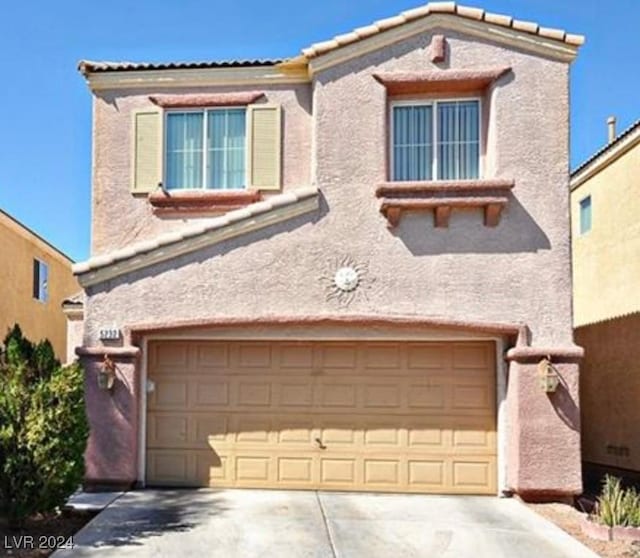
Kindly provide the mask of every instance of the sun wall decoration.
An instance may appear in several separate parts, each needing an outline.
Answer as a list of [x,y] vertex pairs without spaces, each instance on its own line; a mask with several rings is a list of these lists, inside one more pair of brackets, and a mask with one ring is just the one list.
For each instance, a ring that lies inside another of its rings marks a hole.
[[342,256],[344,257],[334,259],[329,262],[329,266],[332,271],[331,275],[327,275],[320,277],[325,289],[327,301],[335,300],[342,306],[349,306],[357,297],[362,297],[366,300],[368,300],[367,292],[370,288],[373,281],[369,276],[369,269],[368,263],[362,262],[357,262],[350,256]]

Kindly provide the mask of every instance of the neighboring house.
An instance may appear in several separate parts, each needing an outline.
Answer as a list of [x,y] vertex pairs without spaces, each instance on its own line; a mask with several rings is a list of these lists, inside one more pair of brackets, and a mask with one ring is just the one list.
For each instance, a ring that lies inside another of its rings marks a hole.
[[[0,209],[0,260],[4,263],[0,267],[0,339],[4,338],[9,328],[18,323],[26,337],[35,342],[45,339],[49,339],[58,358],[63,361],[67,361],[67,324],[61,305],[65,298],[79,291],[80,287],[72,272],[72,260],[36,233]],[[71,358],[75,358],[72,351]]]
[[527,498],[558,497],[581,493],[578,347],[572,341],[568,180],[569,67],[584,39],[561,31],[447,2],[427,5],[312,46],[288,60],[153,64],[82,62],[79,67],[93,94],[93,233],[91,258],[73,268],[85,290],[83,347],[78,350],[87,371],[87,405],[92,431],[87,452],[87,482],[94,485],[180,485],[488,494],[516,492]]
[[573,172],[571,179],[571,197],[573,244],[574,321],[576,341],[586,349],[581,382],[583,429],[583,457],[587,471],[599,472],[616,469],[621,473],[640,472],[640,367],[634,348],[640,344],[640,193],[640,120],[616,137],[615,120],[611,119],[609,143]]

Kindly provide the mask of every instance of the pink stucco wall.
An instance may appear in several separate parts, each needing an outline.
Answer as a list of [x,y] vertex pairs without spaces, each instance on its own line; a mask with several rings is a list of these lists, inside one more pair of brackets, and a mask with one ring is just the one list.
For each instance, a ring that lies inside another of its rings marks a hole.
[[[131,141],[132,111],[136,109],[159,109],[149,99],[150,94],[175,93],[174,89],[158,89],[121,91],[95,93],[93,103],[93,140],[94,148],[92,238],[92,255],[96,255],[125,246],[134,241],[153,237],[161,233],[184,226],[186,219],[154,216],[145,196],[132,196],[130,192],[132,146]],[[281,104],[283,111],[283,129],[284,145],[282,175],[283,188],[310,185],[311,132],[311,97],[308,84],[279,86],[273,85],[246,86],[234,88],[224,87],[215,88],[215,92],[246,91],[264,91],[267,102]],[[203,92],[203,88],[186,88],[179,93],[184,94]]]
[[111,391],[101,390],[98,385],[98,376],[102,363],[98,357],[84,357],[82,361],[85,371],[85,396],[87,403],[87,414],[91,429],[87,448],[85,453],[86,477],[92,486],[124,488],[131,485],[137,479],[138,420],[140,389],[139,377],[136,371],[135,361],[129,358],[124,359],[112,358],[116,366],[116,379]]
[[[561,348],[572,344],[568,196],[568,64],[443,31],[449,43],[450,61],[435,67],[426,54],[432,33],[426,33],[315,74],[312,85],[264,88],[270,101],[281,102],[284,108],[284,189],[311,183],[321,188],[321,211],[316,215],[303,217],[88,288],[84,344],[98,346],[97,331],[106,324],[165,323],[186,320],[213,320],[217,317],[344,314],[434,316],[456,321],[526,323],[531,331],[531,345]],[[483,96],[485,121],[484,178],[515,179],[515,188],[498,228],[484,227],[481,211],[454,211],[448,229],[434,229],[431,214],[408,214],[392,232],[378,211],[375,187],[386,178],[387,100],[384,87],[371,76],[378,71],[418,71],[437,67],[468,68],[506,65],[513,69]],[[130,110],[148,105],[147,96],[162,90],[101,93],[95,99],[93,253],[98,254],[182,225],[183,220],[155,218],[144,198],[133,198],[129,192]],[[579,485],[579,427],[559,420],[552,401],[530,385],[535,366],[510,365],[517,379],[509,391],[510,448],[508,454],[511,487],[573,493]],[[341,255],[368,265],[366,296],[357,296],[348,309],[327,298],[323,278],[332,274]],[[577,407],[577,365],[567,367],[567,393]],[[539,456],[541,444],[552,453],[534,471],[530,460]],[[535,421],[527,412],[538,413]]]

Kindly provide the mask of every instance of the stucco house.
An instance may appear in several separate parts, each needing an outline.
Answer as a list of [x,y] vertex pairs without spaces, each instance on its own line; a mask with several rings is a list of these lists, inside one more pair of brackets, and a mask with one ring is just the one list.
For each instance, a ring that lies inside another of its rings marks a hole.
[[35,342],[47,339],[51,342],[57,358],[62,361],[73,360],[75,346],[68,350],[67,341],[67,322],[61,306],[66,298],[79,291],[80,287],[72,272],[73,260],[41,236],[5,211],[0,210],[0,259],[3,263],[0,267],[0,340],[4,338],[8,331],[14,324],[18,324],[26,337]]
[[616,135],[614,117],[609,119],[609,142],[574,171],[571,177],[571,200],[573,251],[574,318],[576,340],[585,350],[581,381],[583,427],[582,437],[585,472],[596,479],[605,472],[640,478],[640,408],[640,368],[635,350],[640,342],[640,222],[638,218],[640,207],[640,120]]
[[584,351],[573,342],[568,181],[569,69],[583,37],[445,1],[425,5],[311,46],[290,59],[159,64],[82,61],[79,67],[93,95],[93,221],[91,258],[73,268],[85,290],[83,342],[77,351],[86,369],[87,407],[92,429],[87,454],[87,483],[94,485],[253,487],[473,494],[517,493],[526,498],[566,497],[581,492],[579,362]]

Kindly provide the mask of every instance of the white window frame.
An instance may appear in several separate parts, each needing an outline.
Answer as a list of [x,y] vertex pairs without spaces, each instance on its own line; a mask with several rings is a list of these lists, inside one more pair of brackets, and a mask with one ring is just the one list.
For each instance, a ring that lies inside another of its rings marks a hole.
[[388,149],[389,168],[387,173],[389,181],[396,181],[393,174],[394,164],[394,128],[393,117],[394,107],[399,106],[432,106],[432,125],[433,151],[431,179],[426,182],[436,181],[443,182],[452,181],[477,180],[475,179],[442,179],[438,178],[438,155],[437,151],[438,141],[438,104],[443,103],[462,101],[478,101],[478,117],[479,143],[478,147],[479,151],[478,156],[478,179],[482,179],[484,175],[484,143],[483,98],[479,96],[465,96],[463,97],[444,97],[403,100],[393,100],[389,102],[388,120],[389,124]]
[[[249,164],[249,136],[248,107],[245,105],[231,105],[227,106],[167,109],[163,111],[162,156],[162,184],[166,186],[167,156],[167,133],[168,127],[167,123],[169,114],[180,114],[193,113],[204,114],[203,121],[203,154],[202,169],[203,185],[198,188],[172,188],[174,192],[202,191],[219,192],[242,192],[248,190]],[[244,147],[245,153],[244,185],[242,188],[224,189],[206,188],[204,185],[206,174],[207,156],[206,156],[208,113],[211,111],[234,110],[241,109],[245,111],[245,143]]]
[[[578,236],[584,236],[590,233],[593,228],[593,199],[591,194],[587,194],[578,201]],[[589,208],[590,218],[589,229],[583,232],[582,211],[582,204],[589,199]]]

